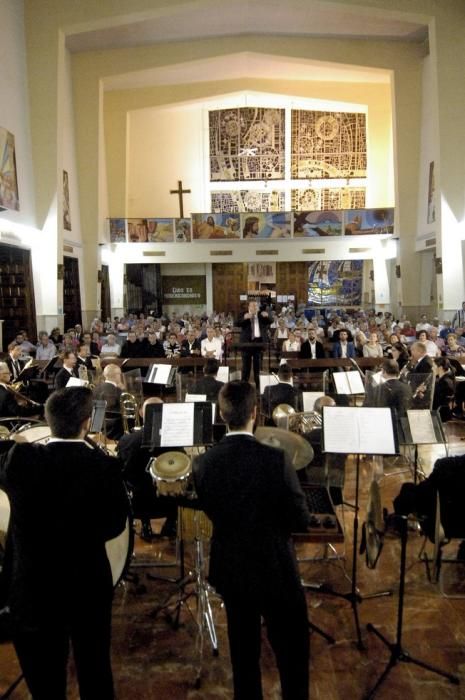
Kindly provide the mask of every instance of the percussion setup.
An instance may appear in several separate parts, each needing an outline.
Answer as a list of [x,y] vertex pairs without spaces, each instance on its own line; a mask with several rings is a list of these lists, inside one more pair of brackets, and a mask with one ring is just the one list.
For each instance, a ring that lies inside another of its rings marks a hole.
[[[218,655],[218,643],[212,608],[212,596],[216,595],[207,580],[207,552],[212,535],[213,525],[207,515],[197,507],[192,471],[192,458],[185,452],[174,448],[150,459],[146,469],[150,475],[158,496],[175,499],[178,507],[176,560],[168,566],[179,566],[179,579],[169,579],[147,575],[152,579],[161,579],[176,584],[178,590],[152,611],[152,617],[163,611],[175,612],[173,628],[178,627],[181,608],[186,608],[196,625],[196,647],[198,658],[195,686],[200,688],[205,642],[209,638],[213,654]],[[314,451],[309,439],[313,430],[322,428],[322,416],[314,411],[296,412],[291,406],[281,404],[272,411],[276,427],[258,426],[254,436],[263,444],[283,451],[291,465],[301,477],[314,458]],[[312,516],[308,532],[292,534],[296,542],[332,545],[344,541],[344,533],[334,509],[328,486],[305,484],[305,478],[299,478]],[[131,565],[134,549],[134,531],[129,494],[128,497],[128,517],[122,533],[105,544],[115,587],[124,580]],[[368,568],[375,568],[382,544],[382,526],[379,487],[375,481],[370,491],[367,521],[364,526],[364,543]],[[47,424],[29,420],[26,424],[16,425],[12,431],[0,431],[0,440],[13,439],[17,442],[47,444],[52,435]],[[305,588],[337,595],[352,604],[360,647],[361,641],[357,607],[362,598],[356,586],[356,565],[354,564],[351,578],[352,590],[346,594],[335,593],[325,584],[315,585],[303,583]],[[0,490],[0,545],[7,530],[10,514],[10,507],[6,494]],[[134,411],[127,396],[125,412],[137,429],[138,410]],[[187,544],[191,549],[190,566],[186,573],[183,550]],[[332,643],[333,639],[322,630],[309,622],[310,627]],[[195,602],[195,612],[189,608],[188,600],[192,598]],[[156,562],[138,565],[156,567],[162,565]],[[358,553],[354,548],[354,562]],[[378,595],[390,595],[386,592]]]

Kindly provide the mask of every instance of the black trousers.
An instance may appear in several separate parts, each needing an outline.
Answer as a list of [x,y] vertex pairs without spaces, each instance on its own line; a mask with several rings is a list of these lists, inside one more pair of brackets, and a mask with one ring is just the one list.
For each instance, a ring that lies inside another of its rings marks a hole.
[[104,601],[100,600],[100,605],[93,605],[91,610],[80,607],[70,614],[66,622],[54,616],[37,625],[31,626],[24,623],[14,623],[13,639],[16,653],[27,684],[34,700],[66,700],[67,669],[70,641],[72,645],[79,686],[81,700],[113,700],[114,696],[110,654],[111,630],[111,598]]
[[257,347],[258,348],[248,348],[242,352],[242,373],[241,377],[243,381],[249,381],[252,365],[253,363],[254,379],[255,383],[258,389],[259,387],[260,361],[261,359],[261,349]]
[[265,596],[259,600],[228,594],[223,595],[227,615],[229,640],[234,684],[234,700],[263,700],[260,667],[261,635],[261,621],[263,617],[266,626],[268,638],[275,654],[280,677],[283,700],[308,700],[309,692],[309,631],[305,595],[302,588],[279,597],[273,596]]

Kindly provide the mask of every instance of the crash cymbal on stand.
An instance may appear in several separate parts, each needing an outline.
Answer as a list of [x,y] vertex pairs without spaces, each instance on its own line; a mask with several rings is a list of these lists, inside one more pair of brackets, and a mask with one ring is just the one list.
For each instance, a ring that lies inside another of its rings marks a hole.
[[314,454],[312,446],[300,435],[279,428],[271,427],[258,427],[255,432],[255,437],[263,444],[281,449],[288,455],[293,467],[297,470],[304,468],[313,460]]

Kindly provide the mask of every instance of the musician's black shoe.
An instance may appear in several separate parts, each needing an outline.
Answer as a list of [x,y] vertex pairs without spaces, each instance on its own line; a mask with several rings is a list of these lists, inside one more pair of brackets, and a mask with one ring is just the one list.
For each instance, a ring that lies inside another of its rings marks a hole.
[[141,521],[142,526],[141,529],[140,535],[141,539],[145,540],[146,541],[151,542],[154,537],[154,533],[153,533],[151,525],[150,520],[146,521]]

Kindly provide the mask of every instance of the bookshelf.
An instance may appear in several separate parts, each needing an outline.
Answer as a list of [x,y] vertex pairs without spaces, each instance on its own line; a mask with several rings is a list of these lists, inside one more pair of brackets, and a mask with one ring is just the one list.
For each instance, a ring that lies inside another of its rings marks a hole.
[[14,246],[0,244],[0,318],[4,320],[3,329],[3,351],[8,345],[20,329],[26,329],[30,339],[35,340],[37,334],[34,293],[30,251]]

